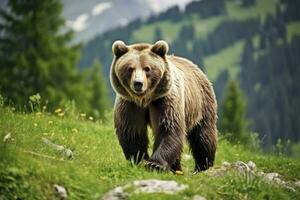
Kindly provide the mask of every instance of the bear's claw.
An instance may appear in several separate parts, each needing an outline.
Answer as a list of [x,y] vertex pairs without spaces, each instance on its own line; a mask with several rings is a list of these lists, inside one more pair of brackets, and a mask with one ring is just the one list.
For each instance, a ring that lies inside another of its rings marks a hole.
[[149,161],[147,161],[146,166],[150,171],[154,171],[155,170],[161,172],[161,171],[165,171],[167,170],[166,167],[163,166],[157,163]]

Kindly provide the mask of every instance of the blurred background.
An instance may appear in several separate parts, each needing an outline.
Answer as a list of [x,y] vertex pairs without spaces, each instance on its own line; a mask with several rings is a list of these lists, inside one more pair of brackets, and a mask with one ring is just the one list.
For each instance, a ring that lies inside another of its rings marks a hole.
[[51,111],[57,108],[71,105],[97,119],[103,118],[105,110],[112,110],[114,95],[109,82],[109,72],[112,59],[111,46],[114,40],[122,40],[128,44],[140,42],[153,43],[161,38],[170,44],[170,53],[190,59],[202,69],[213,83],[219,106],[219,120],[218,129],[229,141],[248,144],[254,141],[256,146],[258,142],[267,151],[277,151],[289,155],[299,156],[300,148],[300,83],[300,0],[202,0],[198,1],[186,0],[60,0],[0,0],[0,93],[8,105],[20,111],[28,111],[28,101],[43,104],[45,110]]

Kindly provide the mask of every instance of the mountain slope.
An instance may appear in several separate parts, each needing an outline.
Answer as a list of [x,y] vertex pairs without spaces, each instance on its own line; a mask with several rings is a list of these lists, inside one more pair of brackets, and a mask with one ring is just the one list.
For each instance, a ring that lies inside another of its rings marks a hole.
[[63,14],[67,20],[67,25],[76,32],[75,37],[75,43],[80,41],[84,42],[92,38],[98,34],[102,33],[116,27],[125,25],[134,19],[139,18],[147,17],[153,12],[149,6],[141,1],[137,0],[122,1],[118,0],[109,1],[103,0],[82,1],[78,0],[75,1],[71,0],[63,0],[64,10]]
[[[271,0],[267,1],[262,0],[250,1],[246,0],[216,1],[204,0],[188,3],[184,12],[177,7],[173,7],[158,15],[150,17],[146,21],[136,20],[124,27],[110,31],[96,37],[87,44],[83,51],[80,67],[89,67],[95,59],[99,59],[105,67],[104,72],[108,78],[109,69],[112,58],[111,45],[114,40],[120,39],[129,44],[137,42],[147,42],[152,43],[160,39],[168,41],[170,45],[170,54],[185,57],[193,61],[207,74],[209,79],[213,82],[220,108],[222,104],[223,93],[228,79],[238,79],[248,99],[248,117],[250,121],[251,130],[260,134],[265,147],[271,150],[278,140],[282,139],[286,142],[298,142],[300,129],[299,122],[299,116],[296,110],[300,109],[298,103],[293,103],[300,101],[300,96],[297,92],[297,78],[299,70],[299,53],[298,42],[300,34],[299,29],[300,17],[294,8],[300,9],[298,1],[294,0],[288,1]],[[279,68],[285,77],[280,77],[276,72]],[[279,51],[290,52],[283,54]],[[282,64],[280,69],[278,63]],[[279,88],[278,83],[282,83]]]
[[[1,154],[0,163],[0,199],[18,198],[25,199],[57,199],[53,185],[57,184],[66,188],[69,199],[99,199],[104,193],[117,186],[124,185],[134,180],[151,179],[173,180],[179,183],[188,185],[188,189],[176,195],[156,194],[134,194],[132,199],[179,199],[190,198],[195,195],[203,196],[209,199],[238,199],[242,198],[253,199],[296,199],[300,194],[300,189],[294,186],[294,182],[300,179],[300,161],[287,158],[263,155],[228,143],[224,139],[219,140],[215,167],[208,172],[192,176],[193,162],[185,145],[183,160],[184,176],[177,176],[172,174],[149,172],[142,166],[133,167],[125,160],[113,130],[110,116],[107,123],[92,122],[81,115],[74,114],[69,117],[55,114],[45,113],[19,114],[8,108],[0,108],[0,150]],[[247,161],[251,160],[256,163],[259,171],[280,173],[282,179],[291,184],[295,191],[290,190],[275,183],[268,183],[258,176],[252,177],[240,175],[233,171],[223,175],[208,175],[216,172],[222,165],[222,161],[233,162],[238,160]],[[54,150],[43,142],[43,138],[72,150],[74,157],[70,160]],[[61,112],[68,113],[67,109]]]
[[[98,58],[108,68],[112,58],[110,50],[110,46],[113,41],[117,39],[123,39],[127,44],[138,42],[146,42],[153,43],[157,38],[157,32],[160,32],[160,39],[166,39],[171,45],[173,44],[175,48],[171,48],[172,53],[183,56],[189,56],[194,52],[188,51],[184,52],[184,49],[176,49],[176,45],[174,45],[174,41],[179,39],[188,40],[205,40],[225,22],[243,23],[247,20],[254,19],[258,17],[264,20],[268,13],[275,13],[277,0],[272,0],[272,2],[259,1],[253,6],[244,8],[240,6],[239,1],[227,1],[223,6],[224,13],[222,14],[208,16],[201,16],[201,12],[191,12],[187,10],[184,12],[180,11],[178,7],[174,7],[163,13],[149,18],[145,23],[140,20],[136,20],[125,27],[116,29],[100,35],[86,44],[80,65],[82,67],[90,66],[94,59]],[[193,38],[186,38],[182,35],[185,27],[191,26],[193,30]],[[193,60],[196,64],[203,63],[199,60],[206,57],[206,55],[202,55],[200,51]],[[231,36],[224,30],[226,35],[224,39]],[[232,43],[227,46],[232,45],[237,39],[234,38]],[[205,68],[208,72],[211,65]],[[206,5],[201,5],[205,10]],[[234,32],[237,27],[232,27]],[[175,15],[179,19],[173,19]],[[242,36],[242,40],[247,36]],[[188,4],[187,8],[192,4]],[[219,52],[214,52],[212,53],[216,54]],[[97,50],[102,48],[102,51]],[[219,41],[215,41],[216,44]],[[212,44],[207,43],[211,46]],[[221,50],[223,47],[218,49]]]
[[[139,18],[145,18],[153,14],[157,14],[165,10],[171,6],[178,5],[183,8],[190,0],[174,0],[170,1],[156,2],[152,0],[128,0],[124,1],[120,0],[91,0],[87,1],[77,0],[61,0],[64,8],[63,11],[63,15],[66,20],[66,28],[71,29],[75,32],[74,37],[74,43],[80,42],[84,43],[91,39],[97,35],[110,30],[117,27],[121,26],[125,26],[133,20]],[[0,0],[0,9],[7,9],[8,0]]]
[[96,36],[117,27],[125,26],[132,21],[138,18],[144,19],[150,16],[150,15],[157,14],[165,10],[171,6],[178,4],[179,6],[183,7],[192,0],[176,0],[170,1],[156,2],[152,0],[128,0],[124,1],[120,0],[113,0],[109,1],[105,0],[91,0],[87,1],[75,0],[62,0],[64,7],[63,14],[67,20],[67,26],[74,30],[76,32],[75,37],[75,42],[86,42]]

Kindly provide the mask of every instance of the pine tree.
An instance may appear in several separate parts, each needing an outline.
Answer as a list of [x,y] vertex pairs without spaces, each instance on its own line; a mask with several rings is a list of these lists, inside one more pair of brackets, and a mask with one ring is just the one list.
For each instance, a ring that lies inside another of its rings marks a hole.
[[94,117],[98,119],[104,117],[104,111],[108,108],[109,104],[108,92],[107,87],[108,89],[107,84],[103,76],[102,66],[100,62],[96,60],[93,65],[87,72],[86,81],[88,86],[88,90],[92,93],[90,93],[89,102],[91,106],[91,108],[89,111]]
[[68,99],[73,99],[77,101],[85,101],[84,89],[79,87],[83,80],[76,68],[76,63],[79,57],[79,46],[70,45],[72,34],[71,32],[63,32],[62,27],[64,24],[64,20],[61,16],[62,6],[59,0],[49,0],[45,1],[35,0],[11,0],[8,2],[9,12],[2,10],[0,12],[0,29],[1,33],[0,38],[0,61],[1,93],[8,98],[12,100],[17,104],[23,105],[31,94],[41,93],[42,98],[49,100],[50,106]]
[[159,40],[162,40],[163,38],[163,36],[162,31],[160,27],[156,27],[154,31],[154,41],[152,42],[155,42]]
[[247,125],[248,123],[246,119],[246,101],[237,81],[232,80],[228,83],[224,99],[221,110],[220,125],[220,130],[225,136],[228,140],[234,143],[240,142],[245,144],[250,136],[247,137]]
[[251,37],[248,37],[245,42],[245,43],[241,57],[242,61],[241,59],[242,72],[240,74],[240,79],[244,80],[242,82],[241,80],[241,85],[244,91],[248,94],[249,94],[252,92],[253,88],[253,80],[249,78],[252,74],[250,73],[253,73],[253,69],[255,66],[254,51],[255,51]]

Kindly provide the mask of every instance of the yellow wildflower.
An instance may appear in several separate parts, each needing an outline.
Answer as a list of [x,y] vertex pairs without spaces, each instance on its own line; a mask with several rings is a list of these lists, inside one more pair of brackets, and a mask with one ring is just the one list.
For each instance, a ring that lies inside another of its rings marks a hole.
[[56,114],[60,117],[63,117],[64,115],[64,113],[63,112]]
[[75,133],[78,133],[78,130],[75,128],[74,127],[71,131]]
[[175,173],[177,175],[183,175],[184,174],[183,171],[179,170],[176,170]]
[[60,108],[58,108],[53,112],[58,113],[62,112],[62,109]]

